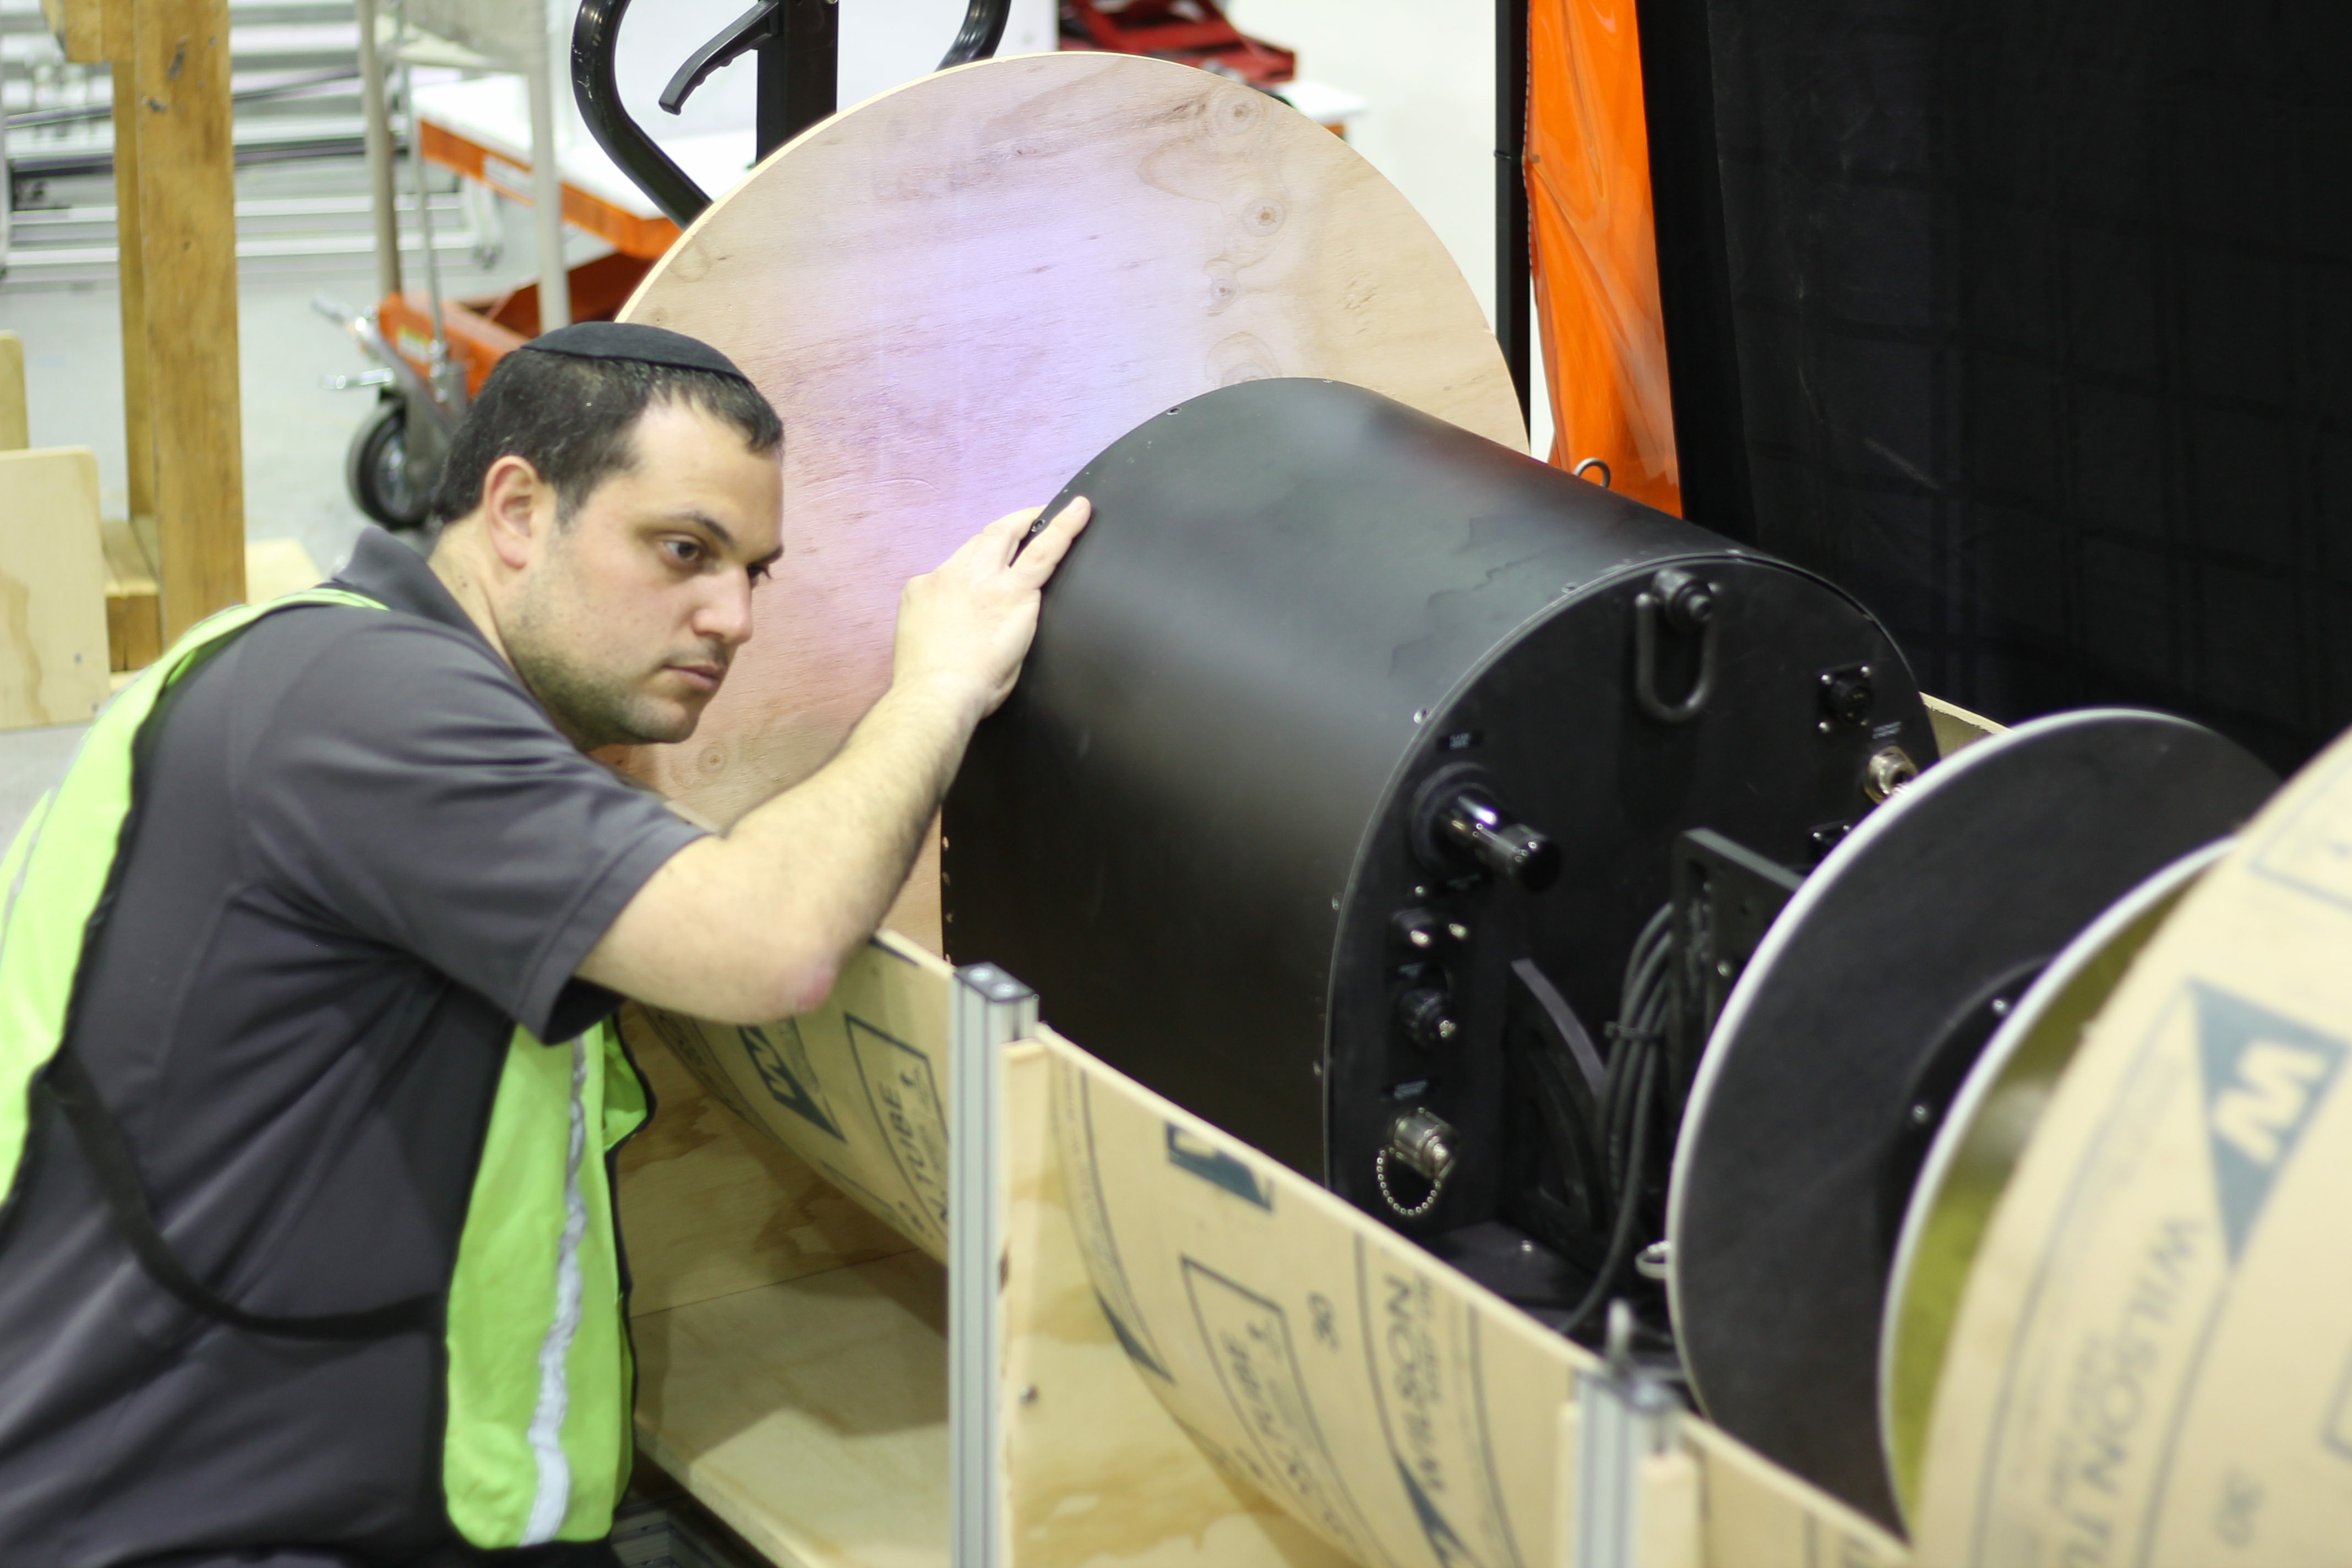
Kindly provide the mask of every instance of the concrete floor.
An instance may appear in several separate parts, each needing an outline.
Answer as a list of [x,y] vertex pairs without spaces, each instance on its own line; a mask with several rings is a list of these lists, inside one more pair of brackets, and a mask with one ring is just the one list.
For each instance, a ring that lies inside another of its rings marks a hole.
[[0,733],[0,845],[13,839],[17,829],[41,795],[62,774],[85,729],[83,724]]

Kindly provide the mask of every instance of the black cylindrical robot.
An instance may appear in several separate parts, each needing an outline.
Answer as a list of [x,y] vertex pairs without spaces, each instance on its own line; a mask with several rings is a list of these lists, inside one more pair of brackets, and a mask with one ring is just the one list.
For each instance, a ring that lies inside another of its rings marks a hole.
[[[1506,1216],[1569,1251],[1607,1231],[1612,1149],[1610,1065],[1646,1020],[1621,1018],[1629,952],[1668,896],[1669,850],[1685,829],[1709,828],[1768,862],[1801,868],[1937,752],[1927,713],[1903,657],[1866,610],[1818,577],[1360,388],[1328,381],[1268,380],[1223,388],[1169,410],[1118,440],[1069,484],[1096,515],[1047,592],[1035,646],[1017,692],[981,730],[947,805],[943,885],[950,952],[1000,963],[1038,989],[1048,1021],[1108,1062],[1390,1221],[1423,1237]],[[1664,1061],[1670,1089],[1693,1064]]]

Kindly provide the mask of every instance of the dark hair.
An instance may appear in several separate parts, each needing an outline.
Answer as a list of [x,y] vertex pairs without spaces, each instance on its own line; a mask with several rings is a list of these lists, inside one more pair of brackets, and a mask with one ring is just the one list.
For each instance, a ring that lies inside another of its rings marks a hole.
[[433,521],[443,523],[465,516],[478,507],[488,468],[503,455],[524,458],[556,491],[559,518],[568,519],[601,482],[634,465],[634,427],[648,407],[661,402],[697,407],[737,429],[752,453],[774,453],[784,440],[782,423],[762,393],[744,380],[710,372],[635,361],[516,350],[506,354],[493,369],[452,439],[432,500]]

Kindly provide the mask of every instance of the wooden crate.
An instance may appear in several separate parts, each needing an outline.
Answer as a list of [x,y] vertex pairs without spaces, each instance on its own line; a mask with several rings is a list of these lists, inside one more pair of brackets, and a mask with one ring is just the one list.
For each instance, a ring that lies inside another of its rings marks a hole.
[[[1008,1244],[1002,1273],[1004,1445],[998,1469],[1017,1568],[1131,1562],[1243,1568],[1479,1563],[1563,1563],[1573,1517],[1579,1380],[1600,1371],[1593,1358],[1341,1201],[1141,1088],[1050,1031],[1012,1050],[1007,1073]],[[743,1536],[787,1568],[907,1568],[948,1563],[944,1151],[948,971],[941,961],[887,933],[853,963],[823,1012],[750,1030],[635,1012],[627,1032],[663,1102],[654,1126],[624,1153],[621,1205],[638,1286],[639,1430],[646,1453]],[[1644,1563],[1748,1567],[1905,1563],[1902,1544],[1693,1417],[1641,1478]]]

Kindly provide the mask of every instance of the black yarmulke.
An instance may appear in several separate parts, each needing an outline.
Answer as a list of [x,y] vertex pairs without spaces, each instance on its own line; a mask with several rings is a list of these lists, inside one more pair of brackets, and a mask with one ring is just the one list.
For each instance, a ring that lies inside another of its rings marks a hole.
[[521,345],[524,349],[589,359],[623,360],[719,374],[749,383],[749,378],[719,351],[698,340],[667,329],[638,323],[592,321],[576,323],[543,334]]

